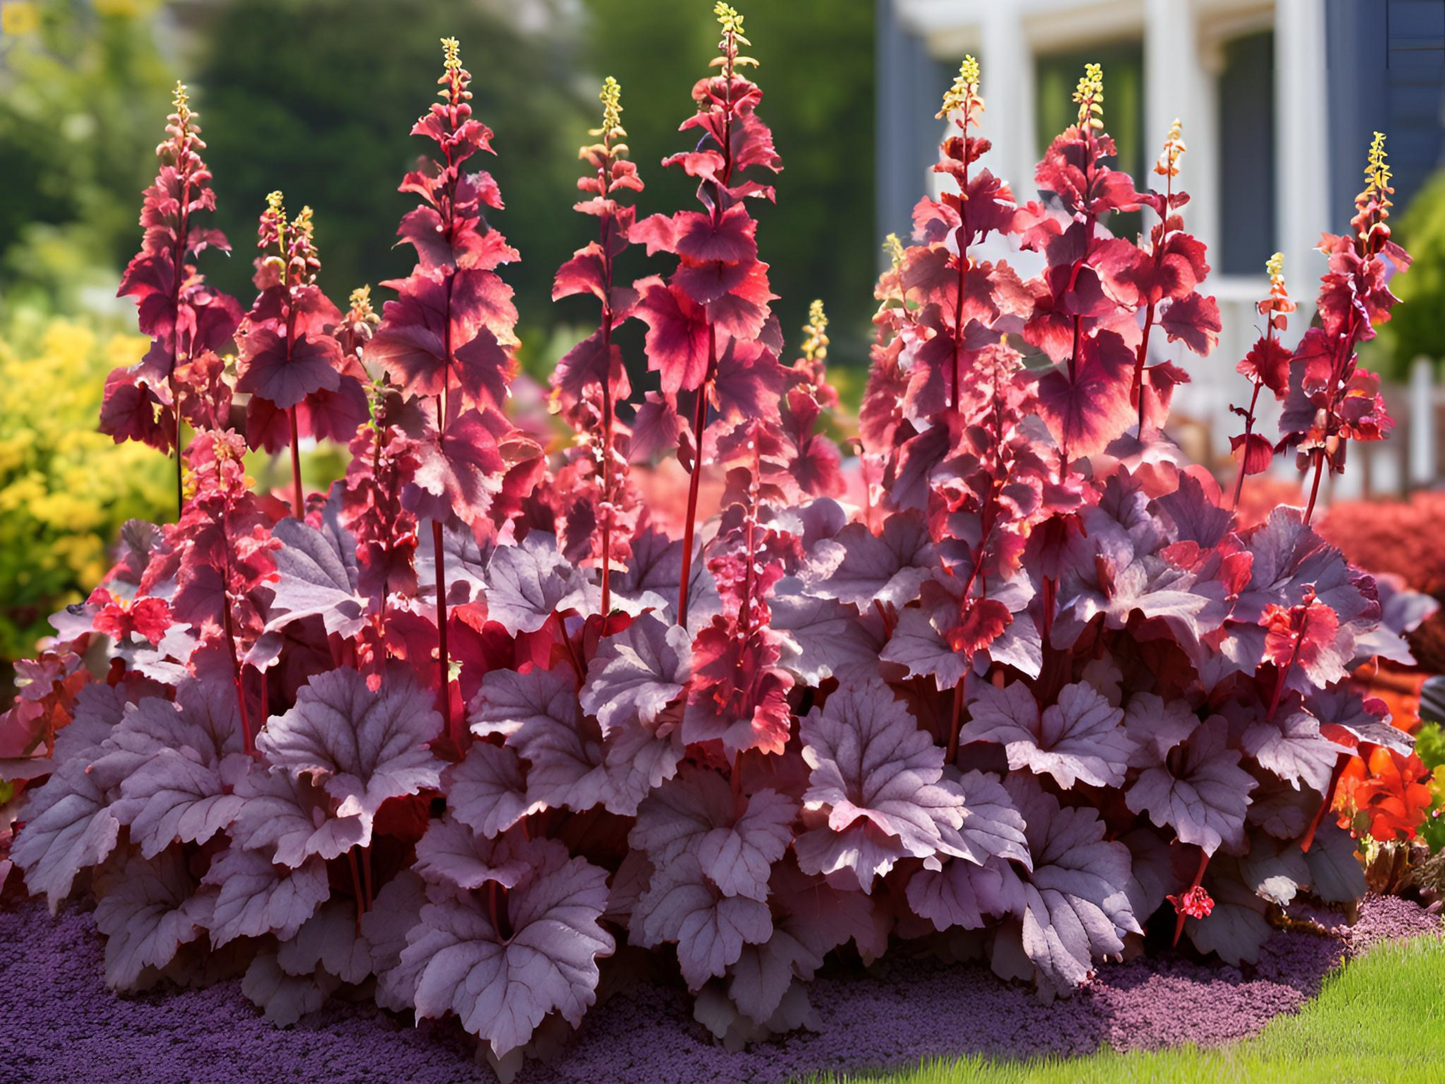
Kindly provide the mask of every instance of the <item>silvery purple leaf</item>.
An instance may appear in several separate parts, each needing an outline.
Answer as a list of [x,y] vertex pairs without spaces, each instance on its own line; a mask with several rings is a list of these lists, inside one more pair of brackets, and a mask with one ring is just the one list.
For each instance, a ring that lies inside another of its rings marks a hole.
[[[490,545],[484,550],[469,526],[458,519],[443,526],[442,544],[448,607],[455,607],[485,599],[487,590],[485,570],[493,549]],[[435,551],[431,545],[418,546],[415,556],[415,565],[418,587],[418,597],[434,600],[436,593]],[[418,524],[418,537],[428,539],[432,537],[430,522]]]
[[[668,622],[674,621],[682,561],[682,542],[668,538],[664,532],[649,524],[634,537],[626,569],[612,569],[612,596],[627,610],[651,606]],[[690,570],[689,601],[689,631],[694,632],[721,611],[721,601],[714,580],[703,559],[693,559]]]
[[895,663],[905,666],[909,677],[931,677],[939,691],[955,688],[969,671],[969,663],[966,657],[955,651],[931,621],[928,613],[922,609],[909,608],[900,612],[896,626],[880,656],[883,661]]
[[777,585],[769,603],[772,614],[771,627],[787,636],[798,649],[797,653],[782,659],[782,665],[808,684],[816,686],[829,677],[847,675],[854,676],[875,671],[884,640],[873,626],[882,624],[873,614],[866,614],[861,618],[853,608],[835,600],[796,593],[797,580],[785,580]]
[[104,879],[95,913],[96,927],[106,936],[105,985],[114,990],[133,990],[141,986],[143,974],[149,969],[162,969],[172,961],[181,945],[195,941],[203,932],[206,904],[196,896],[197,885],[179,851],[169,851],[152,860],[133,855],[111,875]]
[[214,912],[208,924],[212,947],[217,948],[239,937],[256,937],[273,934],[283,941],[292,937],[330,895],[325,864],[314,856],[295,869],[275,865],[261,852],[231,847],[214,859],[201,883],[218,888],[214,898]]
[[690,989],[696,991],[711,977],[721,977],[741,955],[744,944],[762,944],[772,936],[773,927],[768,905],[745,896],[726,897],[706,878],[695,855],[683,852],[665,867],[655,870],[649,890],[637,901],[630,924],[631,936],[644,947],[655,947],[664,943],[676,943],[681,971]]
[[465,890],[477,889],[491,881],[505,888],[513,888],[531,871],[533,858],[527,847],[509,837],[492,840],[479,835],[449,814],[443,820],[433,820],[416,846],[417,861],[412,868],[429,882],[448,885]]
[[1320,732],[1325,739],[1345,748],[1354,748],[1365,743],[1383,746],[1406,757],[1415,747],[1415,737],[1392,724],[1380,701],[1374,700],[1375,711],[1361,694],[1343,685],[1335,689],[1316,691],[1308,698],[1306,706],[1319,723]]
[[425,881],[409,869],[402,869],[376,893],[372,906],[360,917],[361,934],[369,947],[373,970],[377,977],[376,998],[378,1006],[392,1011],[405,1012],[414,1008],[415,971],[400,969],[400,957],[407,944],[409,932],[419,925],[421,908],[428,902]]
[[534,669],[525,674],[512,670],[492,670],[487,673],[477,694],[470,703],[468,720],[473,733],[479,737],[498,735],[506,737],[516,732],[530,721],[540,724],[550,720],[570,718],[575,709],[577,694],[570,682],[550,671]]
[[834,538],[821,541],[814,546],[801,575],[809,593],[818,597],[835,599],[862,608],[872,607],[875,601],[901,608],[917,597],[920,585],[933,576],[939,564],[924,515],[916,510],[896,513],[886,518],[882,535],[874,535],[865,524],[854,522],[844,527]]
[[1135,813],[1147,813],[1155,825],[1173,827],[1181,842],[1197,845],[1210,855],[1224,843],[1234,847],[1243,842],[1245,817],[1255,780],[1241,768],[1239,751],[1228,748],[1228,722],[1216,714],[1200,725],[1178,755],[1144,771],[1124,795],[1128,808]]
[[1087,979],[1097,957],[1122,953],[1124,934],[1142,932],[1127,895],[1131,879],[1131,854],[1125,845],[1104,839],[1106,827],[1092,807],[1064,808],[1030,776],[1010,777],[1007,788],[1025,819],[1034,868],[1025,879],[1025,905],[1022,917],[1022,947],[1035,967],[1041,996],[1067,995]]
[[82,761],[64,762],[40,788],[26,790],[20,816],[24,826],[17,832],[9,855],[23,873],[29,892],[46,896],[53,915],[70,892],[75,879],[82,869],[102,863],[115,847],[121,824],[111,812],[105,796]]
[[448,811],[462,823],[488,838],[499,835],[531,813],[546,807],[542,802],[527,802],[525,780],[521,764],[514,750],[484,741],[474,741],[462,761],[447,768],[442,775],[442,785],[448,796]]
[[273,631],[293,622],[315,616],[322,618],[328,634],[349,638],[355,635],[366,622],[366,601],[357,591],[356,539],[335,520],[334,505],[328,505],[328,514],[319,530],[300,520],[288,517],[278,521],[272,533],[283,545],[272,552],[277,574],[276,581],[267,585],[273,597],[267,612],[266,631]]
[[371,947],[365,938],[358,934],[355,901],[342,897],[329,899],[300,927],[295,936],[279,945],[276,958],[281,969],[291,976],[310,976],[320,968],[344,982],[360,984],[372,973]]
[[305,1015],[319,1010],[341,981],[322,968],[306,976],[291,976],[280,967],[276,952],[264,951],[257,954],[243,977],[241,987],[243,994],[264,1013],[268,1020],[278,1027],[289,1027]]
[[360,816],[368,823],[385,800],[436,787],[443,764],[426,745],[441,733],[441,718],[432,707],[433,695],[419,687],[412,675],[398,666],[388,670],[379,690],[373,692],[360,672],[345,667],[314,676],[298,693],[295,706],[281,716],[272,718],[256,740],[257,747],[270,763],[297,777],[306,773],[320,778],[327,793],[338,801],[337,816]]
[[1015,681],[1001,690],[986,682],[976,682],[976,697],[969,705],[971,719],[960,731],[960,742],[991,741],[1004,745],[1011,770],[1027,769],[1036,774],[1050,774],[1063,789],[1072,788],[1077,780],[1096,786],[1122,785],[1134,744],[1121,724],[1123,713],[1092,688],[1081,683],[1067,685],[1060,691],[1057,702],[1041,712],[1028,685]]
[[725,896],[741,895],[766,901],[772,865],[782,857],[793,837],[792,826],[798,807],[795,801],[769,788],[754,792],[745,802],[734,798],[729,783],[717,772],[690,765],[642,802],[628,842],[646,851],[655,866],[667,866],[682,853],[693,854],[706,878]]
[[1166,702],[1155,693],[1141,692],[1131,696],[1124,715],[1125,731],[1135,746],[1128,760],[1128,767],[1145,769],[1162,765],[1170,751],[1193,734],[1201,721],[1187,700],[1177,699]]
[[589,581],[585,572],[568,561],[558,550],[555,536],[542,531],[531,531],[520,545],[498,547],[491,555],[487,572],[488,617],[502,624],[510,635],[539,630],[554,612],[575,611],[584,615],[594,613],[600,603],[600,589]]
[[966,929],[982,929],[990,916],[1021,915],[1025,904],[1024,886],[1010,863],[1000,858],[991,858],[982,866],[956,859],[945,863],[942,870],[919,869],[909,880],[906,893],[909,906],[916,915],[932,923],[935,929],[943,931],[956,926]]
[[1261,710],[1247,725],[1241,738],[1244,752],[1254,758],[1261,767],[1295,787],[1306,786],[1322,794],[1328,789],[1336,760],[1345,750],[1322,736],[1318,720],[1301,706],[1298,698],[1292,696],[1282,701],[1273,719],[1266,718]]
[[796,979],[810,980],[825,961],[788,930],[775,924],[772,934],[766,942],[756,945],[744,944],[738,959],[729,969],[728,994],[738,1010],[755,1024],[766,1025],[777,1010]]
[[163,749],[122,782],[120,799],[112,805],[112,811],[120,822],[129,826],[131,841],[140,845],[144,857],[153,858],[173,842],[204,843],[231,823],[245,799],[227,791],[218,768],[200,762],[193,750],[183,749]]
[[243,740],[234,688],[211,685],[190,678],[177,686],[175,701],[149,696],[126,708],[125,714],[96,755],[90,768],[99,786],[107,792],[117,791],[123,781],[163,749],[189,748],[204,763],[215,766],[230,755],[243,753]]
[[865,682],[841,686],[799,723],[805,761],[811,769],[810,785],[804,797],[804,810],[827,815],[825,823],[799,834],[793,845],[803,872],[828,874],[832,883],[847,881],[868,893],[876,876],[886,874],[900,858],[913,857],[932,859],[945,843],[941,829],[958,829],[963,826],[965,798],[958,788],[943,778],[944,751],[918,725],[908,709],[881,680],[873,678]]
[[630,721],[651,726],[664,708],[682,695],[691,670],[691,636],[679,626],[667,624],[652,613],[641,614],[626,630],[602,640],[588,668],[587,679],[579,694],[583,709],[597,718],[604,735]]
[[940,850],[981,866],[993,857],[1016,860],[1028,868],[1031,862],[1026,840],[1024,821],[1008,792],[997,776],[977,771],[960,774],[956,768],[947,766],[944,778],[963,794],[962,825],[956,829],[944,822],[939,825],[943,841]]
[[263,850],[275,863],[297,868],[314,855],[324,860],[335,859],[355,845],[368,845],[371,838],[371,819],[356,815],[341,817],[335,811],[337,804],[309,775],[294,776],[284,770],[270,769],[258,762],[236,785],[235,794],[243,799],[227,831],[235,847]]
[[486,1041],[497,1058],[526,1044],[547,1013],[555,1011],[576,1028],[594,999],[599,973],[596,960],[614,952],[614,940],[597,924],[607,902],[606,871],[568,856],[565,848],[551,840],[538,840],[529,845],[535,857],[531,874],[508,893],[506,903],[511,934],[505,941],[493,926],[484,901],[474,895],[455,895],[427,904],[401,955],[402,966],[419,967],[414,1002],[418,1018],[439,1017],[455,1011],[465,1029]]
[[631,762],[607,762],[601,730],[593,720],[582,715],[574,685],[559,671],[534,669],[524,674],[508,671],[489,672],[473,702],[472,730],[479,735],[506,734],[506,745],[526,761],[526,801],[529,806],[564,807],[581,812],[600,804],[629,816],[645,791],[630,783]]

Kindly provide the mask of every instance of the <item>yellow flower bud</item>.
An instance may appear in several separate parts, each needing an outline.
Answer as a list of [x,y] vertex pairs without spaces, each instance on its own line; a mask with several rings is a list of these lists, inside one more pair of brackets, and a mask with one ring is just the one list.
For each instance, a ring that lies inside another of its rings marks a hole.
[[1072,99],[1079,106],[1078,119],[1079,126],[1099,129],[1103,127],[1102,117],[1103,85],[1102,65],[1095,63],[1089,63],[1078,83]]

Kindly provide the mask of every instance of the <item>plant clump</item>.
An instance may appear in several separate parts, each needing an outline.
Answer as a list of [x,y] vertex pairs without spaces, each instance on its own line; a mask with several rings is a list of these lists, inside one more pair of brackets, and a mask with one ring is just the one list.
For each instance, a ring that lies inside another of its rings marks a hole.
[[[510,409],[518,316],[500,269],[519,255],[489,221],[504,201],[475,158],[493,151],[455,41],[445,41],[440,96],[412,130],[430,150],[399,188],[418,201],[397,230],[418,261],[376,315],[364,290],[344,314],[321,295],[309,211],[288,220],[279,193],[261,218],[256,300],[249,311],[205,286],[190,260],[225,240],[196,221],[214,203],[193,114],[181,93],[143,215],[147,242],[124,279],[153,348],[110,378],[106,430],[175,453],[185,470],[176,523],[127,526],[120,559],[90,600],[63,611],[4,723],[7,777],[26,779],[9,856],[54,908],[82,885],[96,893],[110,986],[126,990],[240,971],[246,994],[282,1025],[368,979],[384,1008],[461,1021],[503,1075],[577,1028],[615,970],[649,950],[676,967],[708,1029],[730,1046],[809,1025],[809,981],[831,956],[874,959],[905,940],[947,954],[982,951],[998,974],[1065,998],[1154,929],[1235,965],[1254,957],[1293,901],[1353,902],[1365,889],[1351,834],[1325,815],[1348,757],[1411,743],[1348,678],[1387,641],[1376,584],[1313,530],[1311,508],[1282,507],[1245,529],[1213,477],[1183,461],[1164,429],[1184,355],[1208,356],[1221,331],[1204,246],[1184,228],[1180,128],[1170,131],[1152,191],[1113,167],[1101,68],[1090,65],[1075,94],[1079,119],[1052,142],[1034,177],[1043,199],[1024,202],[983,164],[981,71],[970,58],[942,104],[953,125],[935,167],[956,189],[918,203],[912,245],[891,237],[855,462],[826,435],[828,318],[815,304],[800,351],[787,351],[750,206],[773,199],[782,161],[764,122],[742,15],[720,2],[718,56],[692,90],[685,149],[662,162],[696,180],[698,207],[638,219],[630,198],[642,188],[610,79],[578,184],[585,243],[557,272],[554,296],[596,314],[596,327],[557,366],[549,402],[572,438],[555,452]],[[1267,333],[1244,373],[1285,399],[1285,441],[1314,475],[1343,468],[1348,441],[1384,437],[1390,422],[1353,350],[1389,315],[1388,268],[1408,261],[1388,235],[1388,172],[1377,148],[1352,234],[1327,239],[1320,326],[1291,351],[1279,341],[1288,296],[1276,274]],[[293,448],[299,432],[350,443],[351,465],[328,493],[257,494],[243,470],[247,447]],[[673,453],[689,477],[678,533],[638,496],[634,475]],[[649,387],[633,392],[613,330],[631,318],[643,323]],[[974,254],[992,237],[1041,255],[1038,276]],[[1236,489],[1265,455],[1249,408]],[[1113,237],[1111,214],[1150,210],[1146,237]],[[716,516],[699,501],[705,475],[722,492]]]

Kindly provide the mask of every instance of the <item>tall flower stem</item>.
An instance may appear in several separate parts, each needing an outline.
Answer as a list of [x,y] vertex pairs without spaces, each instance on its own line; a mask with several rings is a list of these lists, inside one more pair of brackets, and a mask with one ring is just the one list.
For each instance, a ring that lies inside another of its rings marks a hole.
[[1242,495],[1246,473],[1249,439],[1252,434],[1255,417],[1255,412],[1263,382],[1258,380],[1255,384],[1248,412],[1244,433],[1244,445],[1245,453],[1241,458],[1232,505],[1234,509],[1238,508]]
[[448,639],[445,564],[443,542],[443,528],[439,521],[433,520],[432,527],[437,599],[438,639],[438,652],[442,713],[446,733],[457,749],[461,749],[461,737],[460,728],[454,726],[450,698],[450,671]]
[[709,358],[706,377],[698,390],[693,422],[695,445],[692,469],[690,478],[684,532],[678,608],[678,624],[685,628],[687,623],[692,560],[694,544],[696,514],[702,465],[703,435],[707,417],[708,395],[716,364],[716,344],[715,329],[709,323]]
[[1304,516],[1304,522],[1306,526],[1310,524],[1317,499],[1324,465],[1324,453],[1318,449],[1313,452],[1314,466],[1314,474],[1307,506]]
[[293,500],[293,516],[298,519],[304,519],[304,496],[302,484],[299,444],[299,429],[297,415],[297,409],[294,404],[287,410],[289,422]]

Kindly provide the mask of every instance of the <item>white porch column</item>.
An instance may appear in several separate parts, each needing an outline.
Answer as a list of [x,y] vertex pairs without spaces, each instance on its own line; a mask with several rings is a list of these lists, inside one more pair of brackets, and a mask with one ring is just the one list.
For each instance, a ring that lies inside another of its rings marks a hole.
[[[1312,297],[1315,283],[1326,267],[1322,256],[1314,251],[1321,233],[1330,227],[1332,218],[1328,204],[1330,139],[1327,127],[1327,95],[1325,5],[1318,0],[1277,0],[1275,30],[1277,186],[1276,192],[1281,245],[1286,257],[1286,271],[1294,293]],[[1366,147],[1336,149],[1343,153],[1357,152],[1362,170]],[[1346,222],[1348,208],[1337,208],[1335,218]]]
[[1430,359],[1422,356],[1413,361],[1410,372],[1409,389],[1409,482],[1415,486],[1428,486],[1436,480],[1436,419],[1435,365]]
[[[1192,197],[1184,212],[1187,228],[1213,250],[1218,244],[1220,219],[1218,203],[1217,156],[1219,152],[1213,71],[1201,47],[1193,0],[1145,0],[1145,164],[1149,170],[1175,118],[1180,118],[1189,152],[1184,158],[1179,183]],[[1148,172],[1136,180],[1142,186],[1160,186],[1161,179]]]
[[983,163],[994,173],[1008,182],[1021,202],[1035,197],[1034,170],[1040,150],[1036,146],[1034,59],[1022,23],[1020,5],[1013,3],[995,3],[988,7],[983,19],[981,40],[982,92],[987,105],[982,132],[994,145]]

